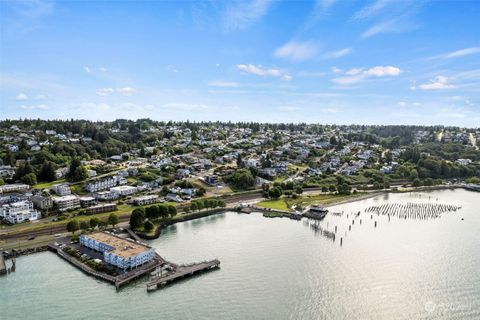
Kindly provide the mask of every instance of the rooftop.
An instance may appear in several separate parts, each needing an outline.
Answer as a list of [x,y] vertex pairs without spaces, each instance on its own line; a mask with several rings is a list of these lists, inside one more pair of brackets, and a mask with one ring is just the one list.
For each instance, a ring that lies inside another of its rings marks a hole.
[[92,238],[97,241],[108,245],[115,248],[109,252],[114,254],[124,259],[128,259],[129,258],[137,255],[143,252],[150,250],[150,247],[124,239],[114,235],[107,233],[101,232],[96,232],[85,236]]

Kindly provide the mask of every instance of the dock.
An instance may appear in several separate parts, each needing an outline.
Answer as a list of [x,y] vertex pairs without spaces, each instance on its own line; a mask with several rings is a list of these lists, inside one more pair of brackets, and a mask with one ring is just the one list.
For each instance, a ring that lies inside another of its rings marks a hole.
[[4,257],[2,253],[0,253],[0,275],[4,275],[8,272],[7,271],[6,265]]
[[173,271],[169,272],[164,275],[159,276],[155,276],[155,278],[147,284],[147,291],[153,291],[161,288],[170,283],[183,278],[191,276],[198,273],[216,269],[220,267],[220,262],[217,258],[213,260],[187,265],[179,265],[174,267]]

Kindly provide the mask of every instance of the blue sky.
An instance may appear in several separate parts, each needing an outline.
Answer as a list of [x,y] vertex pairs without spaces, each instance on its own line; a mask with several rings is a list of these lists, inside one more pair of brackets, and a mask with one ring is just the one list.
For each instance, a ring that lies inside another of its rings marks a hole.
[[80,118],[93,120],[132,119],[147,117],[158,120],[208,120],[381,124],[437,124],[480,127],[480,2],[474,1],[373,0],[365,1],[320,0],[316,1],[273,1],[265,0],[223,1],[15,1],[1,0],[0,5],[0,118]]

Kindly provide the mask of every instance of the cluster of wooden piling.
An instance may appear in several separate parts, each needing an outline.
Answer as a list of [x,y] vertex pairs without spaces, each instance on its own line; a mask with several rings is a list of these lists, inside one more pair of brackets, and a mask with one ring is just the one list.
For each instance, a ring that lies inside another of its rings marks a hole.
[[456,211],[462,208],[459,206],[445,204],[431,203],[390,203],[388,204],[384,204],[380,206],[371,206],[366,209],[365,212],[368,213],[380,215],[386,215],[390,217],[397,217],[403,219],[416,219],[421,220],[434,219],[439,218],[442,214]]

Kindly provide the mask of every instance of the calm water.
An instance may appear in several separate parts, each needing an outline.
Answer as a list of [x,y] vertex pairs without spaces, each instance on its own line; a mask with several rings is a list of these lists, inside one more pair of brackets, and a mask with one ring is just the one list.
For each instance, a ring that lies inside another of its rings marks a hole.
[[[145,280],[137,282],[117,292],[112,286],[85,275],[50,252],[19,258],[17,272],[0,279],[0,319],[316,319],[480,319],[480,194],[461,190],[426,193],[386,195],[336,207],[331,210],[346,212],[340,217],[328,215],[321,225],[332,230],[337,225],[339,234],[344,236],[352,217],[346,214],[387,202],[434,202],[459,205],[463,207],[460,211],[443,215],[441,219],[425,221],[378,218],[371,219],[369,214],[362,213],[346,236],[342,246],[315,233],[307,221],[294,221],[286,219],[267,219],[258,214],[245,215],[230,213],[175,225],[166,230],[159,239],[150,243],[165,257],[176,262],[189,262],[218,257],[222,261],[221,269],[189,279],[153,293],[146,293]],[[376,219],[379,226],[373,227]]]

